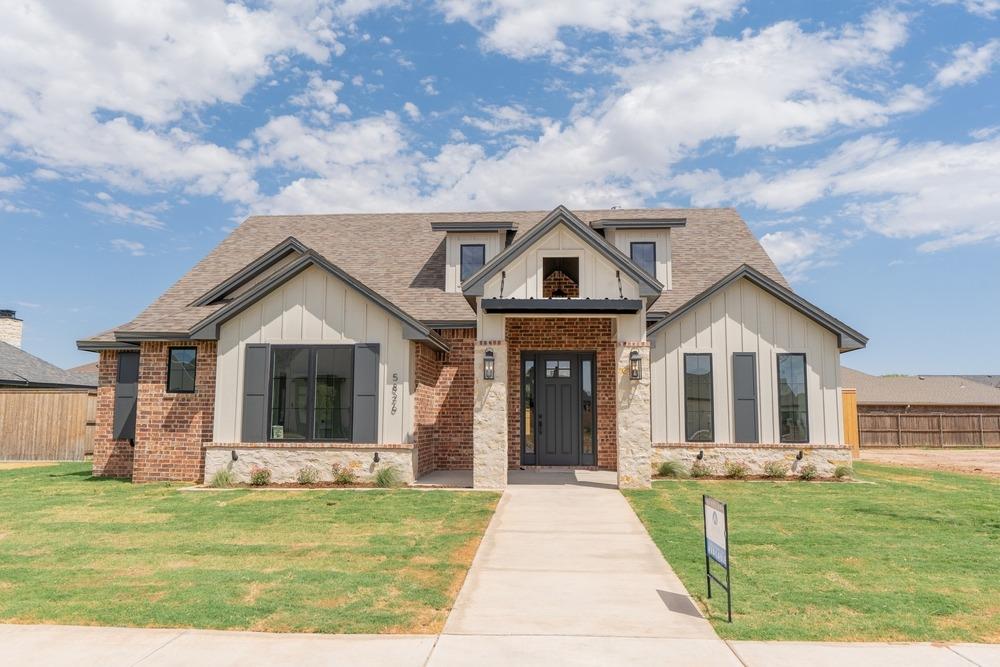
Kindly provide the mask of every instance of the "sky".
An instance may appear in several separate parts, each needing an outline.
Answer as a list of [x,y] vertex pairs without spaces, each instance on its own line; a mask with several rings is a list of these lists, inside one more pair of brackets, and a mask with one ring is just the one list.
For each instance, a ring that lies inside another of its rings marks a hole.
[[750,0],[425,0],[279,0],[249,3],[197,0],[169,2],[0,0],[0,308],[15,308],[24,322],[24,349],[66,368],[95,358],[74,348],[76,340],[127,322],[188,270],[250,214],[581,208],[664,206],[735,206],[799,294],[871,338],[867,349],[844,355],[842,363],[871,373],[1000,373],[1000,0],[933,0],[883,3]]

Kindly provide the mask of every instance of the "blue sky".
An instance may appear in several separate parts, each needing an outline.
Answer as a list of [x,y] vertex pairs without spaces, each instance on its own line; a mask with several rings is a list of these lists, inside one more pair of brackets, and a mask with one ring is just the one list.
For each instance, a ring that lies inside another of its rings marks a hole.
[[66,3],[0,1],[0,237],[3,249],[0,307],[15,308],[25,321],[25,349],[64,367],[94,358],[75,350],[74,340],[128,321],[251,213],[501,209],[632,206],[735,206],[801,294],[872,338],[868,349],[844,356],[843,363],[871,372],[1000,373],[1000,0],[875,3],[832,3],[723,0],[531,2],[524,0],[442,0],[421,2],[293,0],[239,4],[212,0],[149,4],[103,1]]

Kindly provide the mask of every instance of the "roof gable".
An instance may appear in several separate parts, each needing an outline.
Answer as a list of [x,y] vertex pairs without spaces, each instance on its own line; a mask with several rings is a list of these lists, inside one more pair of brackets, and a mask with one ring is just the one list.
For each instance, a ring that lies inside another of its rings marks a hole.
[[558,226],[563,225],[637,283],[640,295],[646,297],[649,303],[658,298],[664,289],[663,285],[640,269],[626,256],[565,207],[561,205],[552,210],[545,218],[466,280],[462,285],[462,291],[468,297],[483,296],[486,282],[502,270]]
[[753,284],[838,336],[838,345],[841,351],[848,351],[860,349],[866,346],[868,339],[858,332],[752,267],[746,263],[647,329],[647,335],[651,335],[665,327],[737,280],[745,279]]

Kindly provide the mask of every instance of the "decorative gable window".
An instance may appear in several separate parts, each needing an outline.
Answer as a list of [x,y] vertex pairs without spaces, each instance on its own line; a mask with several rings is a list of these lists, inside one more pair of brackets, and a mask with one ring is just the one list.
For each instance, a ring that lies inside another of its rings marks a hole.
[[462,244],[460,247],[460,280],[464,281],[485,265],[486,257],[486,248],[485,244]]
[[630,243],[630,257],[633,262],[651,276],[656,277],[656,243],[651,241],[634,241]]
[[193,347],[171,347],[168,352],[167,393],[195,393],[195,388],[197,357],[197,349]]

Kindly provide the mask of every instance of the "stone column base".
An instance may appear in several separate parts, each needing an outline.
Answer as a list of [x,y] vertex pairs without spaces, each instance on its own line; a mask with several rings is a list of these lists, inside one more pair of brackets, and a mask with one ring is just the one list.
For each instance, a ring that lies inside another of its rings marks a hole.
[[[507,449],[507,347],[503,341],[476,341],[474,367],[475,381],[475,393],[473,411],[473,487],[479,489],[505,489],[507,485],[507,470],[508,466]],[[494,380],[484,380],[484,355],[487,350],[492,350],[494,357]]]
[[[626,342],[618,344],[617,391],[617,422],[618,488],[646,489],[651,487],[651,467],[652,445],[651,441],[650,350],[648,342]],[[641,378],[633,381],[630,376],[630,356],[634,350],[640,354]]]

